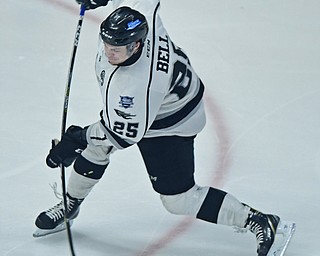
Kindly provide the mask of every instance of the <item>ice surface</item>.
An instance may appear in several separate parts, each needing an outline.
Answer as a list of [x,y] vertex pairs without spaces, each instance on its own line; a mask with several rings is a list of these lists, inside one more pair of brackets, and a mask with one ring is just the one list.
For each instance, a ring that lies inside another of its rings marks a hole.
[[[320,197],[320,26],[319,18],[320,2],[315,0],[221,1],[162,0],[162,17],[174,41],[187,51],[194,66],[206,84],[207,127],[198,137],[196,144],[197,181],[201,185],[212,185],[228,191],[241,200],[263,211],[277,213],[285,219],[297,221],[297,230],[286,255],[318,256]],[[1,2],[0,35],[0,81],[1,91],[0,110],[1,157],[0,178],[0,256],[70,255],[66,235],[62,233],[39,239],[33,239],[34,221],[38,213],[58,202],[48,184],[60,181],[60,171],[48,169],[44,161],[52,137],[59,137],[64,91],[79,9],[73,0],[11,0]],[[255,255],[255,240],[252,234],[241,235],[234,233],[231,228],[213,225],[183,217],[171,215],[164,210],[158,196],[152,190],[136,146],[114,154],[108,172],[83,204],[80,215],[72,228],[76,255],[159,256]],[[99,24],[111,9],[108,7],[86,13],[74,73],[67,124],[86,125],[98,120],[101,101],[94,73],[94,62]]]

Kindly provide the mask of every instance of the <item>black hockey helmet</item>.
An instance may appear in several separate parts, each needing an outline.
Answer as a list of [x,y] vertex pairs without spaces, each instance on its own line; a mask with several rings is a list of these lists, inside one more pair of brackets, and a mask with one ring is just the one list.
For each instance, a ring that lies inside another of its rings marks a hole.
[[144,15],[137,11],[126,6],[124,6],[119,8],[114,11],[101,23],[100,28],[100,35],[103,41],[111,45],[118,46],[122,46],[127,45],[133,42],[142,41],[144,44],[148,31],[148,24]]

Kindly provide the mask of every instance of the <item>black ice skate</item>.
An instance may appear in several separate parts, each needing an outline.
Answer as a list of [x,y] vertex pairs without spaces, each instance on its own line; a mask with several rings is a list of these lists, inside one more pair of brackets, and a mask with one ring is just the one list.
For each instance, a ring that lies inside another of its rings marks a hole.
[[280,222],[280,218],[278,216],[269,214],[264,214],[254,209],[250,209],[250,213],[246,222],[245,228],[247,228],[256,235],[257,243],[257,250],[258,256],[265,256],[269,255],[268,253],[274,242],[278,226]]
[[[35,231],[33,235],[35,237],[39,237],[54,233],[61,231],[65,229],[64,217],[64,213],[63,201],[49,209],[45,211],[40,213],[35,222],[36,227],[39,229]],[[78,216],[80,209],[79,207],[83,200],[84,199],[78,199],[74,198],[67,194],[67,202],[68,210],[66,216],[69,220],[70,225],[72,225],[72,220]]]

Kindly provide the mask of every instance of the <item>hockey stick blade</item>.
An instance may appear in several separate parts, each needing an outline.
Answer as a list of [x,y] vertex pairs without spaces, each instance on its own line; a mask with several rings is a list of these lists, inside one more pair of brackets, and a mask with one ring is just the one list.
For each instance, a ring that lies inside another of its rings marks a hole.
[[274,243],[270,249],[269,254],[268,252],[267,256],[283,256],[288,247],[289,244],[294,234],[296,228],[296,224],[294,222],[286,221],[280,221],[280,222],[277,229],[276,237]]

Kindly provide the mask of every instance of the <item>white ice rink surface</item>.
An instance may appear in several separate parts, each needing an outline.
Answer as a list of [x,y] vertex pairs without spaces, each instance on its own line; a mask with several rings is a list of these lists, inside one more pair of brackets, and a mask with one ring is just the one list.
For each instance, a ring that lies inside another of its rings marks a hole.
[[[200,1],[182,0],[162,0],[162,17],[174,41],[187,51],[194,66],[206,85],[207,126],[196,140],[196,179],[200,185],[212,185],[230,192],[239,199],[263,211],[278,214],[284,219],[297,221],[297,230],[286,256],[319,256],[320,163],[320,2],[316,0],[240,0],[204,0]],[[79,9],[73,0],[1,0],[0,33],[0,81],[1,91],[0,110],[1,157],[0,174],[0,256],[70,255],[65,232],[38,239],[33,239],[34,221],[38,213],[58,203],[49,185],[60,180],[60,172],[46,167],[44,160],[49,149],[51,137],[59,137],[65,85]],[[146,256],[255,256],[255,237],[250,233],[242,235],[233,232],[232,228],[215,225],[168,214],[162,206],[158,196],[151,188],[140,156],[135,146],[114,154],[107,173],[84,202],[79,216],[72,229],[76,255]],[[99,24],[110,11],[110,6],[86,13],[74,72],[67,124],[87,125],[99,119],[101,101],[94,73],[94,66]]]

